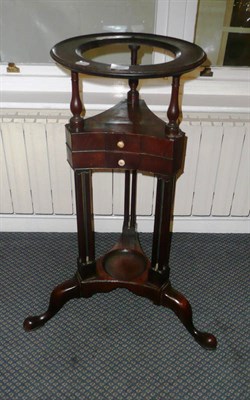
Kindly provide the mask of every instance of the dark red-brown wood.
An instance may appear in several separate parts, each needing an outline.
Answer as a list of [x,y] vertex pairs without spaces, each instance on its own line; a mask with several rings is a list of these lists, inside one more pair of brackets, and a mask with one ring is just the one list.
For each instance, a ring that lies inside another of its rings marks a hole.
[[81,116],[83,109],[82,103],[80,98],[79,89],[79,84],[78,73],[73,71],[71,72],[72,90],[72,96],[70,106],[71,111],[73,115],[70,120],[70,123],[71,129],[77,132],[83,129],[84,125],[84,121],[82,117]]
[[[59,311],[65,303],[74,298],[82,297],[86,298],[100,292],[108,292],[117,288],[125,288],[139,296],[145,297],[157,304],[171,309],[177,316],[188,331],[200,345],[208,349],[216,348],[216,340],[213,335],[199,331],[194,327],[191,306],[185,297],[171,286],[169,279],[169,260],[171,241],[171,224],[176,176],[182,171],[185,148],[185,136],[179,127],[179,86],[181,74],[201,64],[205,56],[201,49],[195,45],[176,39],[149,34],[102,34],[70,39],[55,46],[52,50],[53,59],[72,70],[72,98],[70,107],[73,115],[66,127],[66,136],[68,160],[75,173],[76,201],[78,240],[78,267],[75,277],[59,285],[52,291],[48,309],[44,314],[27,318],[24,322],[24,328],[29,331],[43,325]],[[95,245],[92,202],[92,170],[104,169],[123,170],[125,174],[124,217],[122,232],[120,238],[108,252],[99,258],[95,259]],[[79,92],[78,72],[103,76],[128,78],[130,88],[127,98],[105,112],[84,120],[82,116],[82,105]],[[147,173],[154,173],[157,178],[157,187],[151,260],[144,254],[137,231],[137,215],[136,211],[137,191],[137,171],[143,171]],[[166,76],[173,75],[171,98],[167,113],[168,123],[155,116],[143,100],[139,99],[137,88],[139,78]],[[131,52],[131,65],[126,72],[118,69],[112,72],[110,66],[86,61],[82,54],[86,49],[120,41],[127,44]],[[177,56],[175,62],[156,66],[137,66],[139,46],[144,43],[170,50]],[[77,47],[73,53],[73,46]]]
[[179,93],[180,77],[178,76],[173,76],[172,81],[172,89],[170,102],[167,114],[169,121],[168,125],[167,123],[168,129],[168,133],[170,133],[176,136],[179,132],[179,125],[178,120],[180,112],[179,107]]

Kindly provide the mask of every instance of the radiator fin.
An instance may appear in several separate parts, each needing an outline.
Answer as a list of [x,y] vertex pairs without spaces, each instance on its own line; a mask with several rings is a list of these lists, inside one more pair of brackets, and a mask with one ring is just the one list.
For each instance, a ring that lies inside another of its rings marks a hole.
[[[0,142],[1,193],[0,198],[0,214],[10,214],[75,215],[74,176],[66,160],[66,152],[64,126],[69,116],[68,111],[32,110],[3,110],[4,114],[0,118],[1,137]],[[184,172],[177,181],[174,213],[178,216],[220,216],[245,217],[249,215],[250,201],[249,189],[250,185],[250,141],[249,122],[246,115],[208,114],[191,114],[186,116],[181,126],[187,135],[187,147]],[[94,212],[98,215],[119,215],[123,214],[124,176],[117,172],[111,174],[106,171],[93,173]],[[155,191],[155,178],[139,173],[137,207],[138,215],[149,216],[154,213]]]

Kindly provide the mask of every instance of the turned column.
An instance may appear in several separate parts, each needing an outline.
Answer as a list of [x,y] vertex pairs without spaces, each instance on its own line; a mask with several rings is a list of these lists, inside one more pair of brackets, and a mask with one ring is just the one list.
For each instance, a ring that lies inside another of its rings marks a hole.
[[125,184],[124,205],[124,216],[123,229],[131,228],[135,229],[136,227],[136,202],[137,182],[137,171],[135,170],[132,171],[132,182],[131,195],[130,192],[130,176],[131,174],[129,170],[125,170]]
[[[138,105],[139,97],[139,92],[137,91],[138,81],[139,83],[138,79],[129,79],[129,82],[130,90],[128,93],[128,104],[129,102],[132,106],[133,108],[137,103]],[[137,63],[138,49],[139,51],[140,46],[135,44],[133,45],[129,45],[129,49],[131,50],[131,65],[136,65]]]
[[75,171],[76,204],[78,243],[78,262],[81,264],[87,264],[95,260],[95,252],[94,229],[94,222],[92,204],[92,180],[91,171],[87,170],[81,170],[79,171]]
[[[157,182],[156,204],[155,209],[155,218],[153,236],[152,254],[151,261],[151,266],[153,270],[161,272],[164,274],[165,278],[167,278],[169,274],[169,261],[171,242],[171,228],[172,212],[175,188],[175,176],[169,177],[158,177]],[[174,139],[179,133],[179,120],[178,122],[180,112],[179,105],[179,94],[180,76],[173,76],[172,83],[172,88],[170,101],[167,113],[168,119],[169,121],[166,126],[166,136]]]
[[[92,198],[92,179],[90,170],[75,170],[75,177],[76,201],[77,218],[78,244],[78,262],[81,264],[87,264],[95,260],[95,255],[94,234],[93,221]],[[84,127],[84,119],[80,116],[83,110],[83,106],[80,98],[79,89],[79,81],[77,72],[71,71],[72,91],[72,96],[70,104],[70,109],[73,115],[70,120],[70,130],[77,133],[82,131]]]
[[[129,228],[136,229],[136,199],[137,177],[137,171],[135,170],[132,171],[132,183],[131,198],[130,195],[130,171],[126,170],[125,173],[125,185],[124,208],[124,218],[123,229]],[[129,79],[130,90],[127,95],[128,104],[129,108],[129,114],[132,115],[132,120],[135,121],[134,114],[139,101],[139,93],[137,90],[138,83],[138,79]],[[136,44],[132,45],[128,45],[131,52],[131,65],[136,65],[137,63],[138,51],[140,47],[139,45]]]
[[84,121],[81,115],[83,108],[79,92],[79,82],[78,73],[73,71],[71,73],[72,91],[72,95],[70,105],[70,109],[73,115],[70,120],[70,125],[71,131],[78,132],[82,130],[84,126]]
[[170,101],[167,113],[168,119],[169,121],[167,125],[167,129],[166,133],[168,137],[169,136],[175,135],[179,133],[179,116],[180,112],[179,105],[179,92],[180,80],[180,76],[173,76],[172,81],[172,88]]

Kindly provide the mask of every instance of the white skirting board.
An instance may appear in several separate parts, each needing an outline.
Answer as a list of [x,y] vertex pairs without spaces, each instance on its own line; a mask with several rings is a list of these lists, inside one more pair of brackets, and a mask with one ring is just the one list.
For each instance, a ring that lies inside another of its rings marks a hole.
[[[5,232],[76,232],[76,216],[57,216],[11,215],[2,215],[0,218],[0,231]],[[181,217],[179,216],[174,218],[172,229],[173,232],[209,233],[250,233],[250,217],[203,217],[205,218],[190,216],[192,217]],[[122,217],[106,216],[95,216],[95,232],[121,232],[123,220]],[[138,226],[137,228],[139,232],[152,232],[153,228],[153,216],[149,217],[137,217]]]

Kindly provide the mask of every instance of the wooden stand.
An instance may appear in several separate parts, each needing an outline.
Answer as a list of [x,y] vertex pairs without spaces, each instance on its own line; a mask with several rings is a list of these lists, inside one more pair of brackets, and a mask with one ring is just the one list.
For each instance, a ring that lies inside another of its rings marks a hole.
[[[72,91],[71,110],[73,115],[66,129],[68,160],[75,172],[78,240],[78,267],[75,277],[57,286],[52,292],[48,309],[45,313],[39,316],[29,317],[24,321],[24,329],[31,330],[42,326],[58,312],[66,302],[73,298],[88,297],[100,292],[108,292],[117,288],[126,288],[138,295],[148,298],[158,305],[164,306],[173,310],[182,323],[200,345],[208,349],[216,349],[216,338],[211,334],[198,331],[193,324],[191,306],[187,299],[173,288],[169,280],[169,257],[171,240],[170,225],[171,221],[176,175],[180,171],[184,154],[185,135],[179,128],[178,120],[179,116],[178,97],[180,74],[173,75],[172,93],[167,115],[169,120],[168,125],[152,113],[144,101],[140,99],[137,89],[139,72],[129,75],[130,90],[126,100],[122,101],[112,108],[96,116],[84,120],[81,116],[82,108],[78,85],[78,72],[71,68],[72,80]],[[92,187],[91,170],[103,168],[114,170],[123,168],[125,177],[124,218],[123,227],[120,239],[109,252],[98,259],[95,258],[95,246],[92,203]],[[157,176],[157,189],[151,261],[147,258],[141,247],[136,227],[137,170],[153,173]],[[133,34],[133,38],[129,37],[129,47],[131,51],[131,66],[137,66],[137,53],[143,40],[148,41],[148,35]],[[124,38],[128,41],[128,34],[123,34]],[[117,39],[113,33],[112,42]],[[151,43],[155,35],[150,35]],[[162,71],[163,77],[167,71]]]

